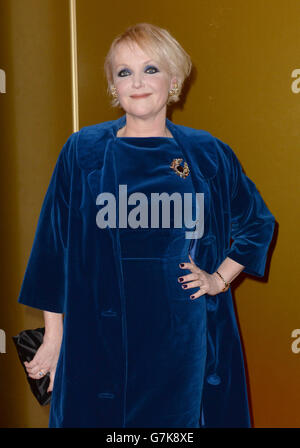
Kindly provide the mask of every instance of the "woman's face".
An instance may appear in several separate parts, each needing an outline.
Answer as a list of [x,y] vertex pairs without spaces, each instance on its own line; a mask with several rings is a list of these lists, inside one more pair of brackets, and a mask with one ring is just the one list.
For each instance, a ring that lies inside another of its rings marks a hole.
[[120,104],[126,113],[134,116],[146,118],[155,117],[157,114],[166,112],[166,105],[168,98],[168,91],[173,87],[172,83],[175,79],[171,79],[170,75],[161,65],[145,52],[135,43],[133,49],[126,44],[122,43],[117,46],[113,56],[113,74],[114,86],[116,87]]

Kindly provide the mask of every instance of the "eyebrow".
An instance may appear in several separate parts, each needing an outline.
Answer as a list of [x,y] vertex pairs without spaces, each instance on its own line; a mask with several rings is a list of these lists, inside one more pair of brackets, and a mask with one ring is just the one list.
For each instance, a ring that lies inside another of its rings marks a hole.
[[[116,67],[116,69],[121,66],[128,66],[128,64],[124,63],[120,64],[119,63]],[[150,62],[155,62],[151,59],[144,62],[144,64],[146,64]]]

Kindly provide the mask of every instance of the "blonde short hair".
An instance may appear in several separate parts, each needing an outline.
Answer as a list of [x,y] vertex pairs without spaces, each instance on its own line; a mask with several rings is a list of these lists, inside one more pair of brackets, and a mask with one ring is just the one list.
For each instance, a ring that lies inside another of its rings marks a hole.
[[[178,101],[182,88],[184,82],[191,72],[192,66],[191,58],[185,51],[175,38],[166,30],[154,25],[146,23],[140,23],[126,29],[123,33],[117,36],[113,41],[104,62],[104,69],[108,85],[108,93],[111,93],[111,88],[113,85],[113,74],[112,67],[113,55],[116,48],[120,43],[127,43],[128,45],[137,44],[144,51],[151,55],[161,63],[172,77],[176,76],[178,88],[178,93],[169,97],[167,104]],[[117,98],[113,98],[111,103],[113,107],[119,106],[119,102]]]

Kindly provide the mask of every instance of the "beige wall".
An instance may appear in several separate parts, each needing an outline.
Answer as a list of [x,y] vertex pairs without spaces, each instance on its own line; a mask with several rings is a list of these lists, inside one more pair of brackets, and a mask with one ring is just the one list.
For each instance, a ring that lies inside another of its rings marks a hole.
[[[291,331],[299,327],[298,277],[299,259],[298,227],[299,217],[298,194],[299,190],[300,94],[292,91],[292,70],[299,68],[300,6],[299,0],[189,0],[185,2],[170,0],[100,2],[96,0],[77,0],[78,80],[80,127],[115,118],[124,112],[110,108],[102,68],[105,55],[113,38],[131,24],[143,21],[151,22],[168,29],[190,54],[195,66],[192,82],[187,86],[185,102],[171,112],[170,118],[176,123],[207,130],[227,143],[234,149],[248,175],[256,184],[278,223],[272,246],[273,255],[264,280],[242,275],[233,290],[246,357],[254,427],[300,427],[300,418],[297,409],[300,386],[298,379],[300,355],[291,351]],[[0,327],[7,331],[7,354],[0,354],[0,426],[48,426],[48,408],[41,408],[31,395],[10,339],[23,328],[31,328],[42,324],[42,316],[39,311],[15,304],[30,251],[40,208],[58,153],[72,129],[71,77],[70,68],[69,9],[67,0],[0,0],[0,7],[4,12],[0,20],[0,68],[5,69],[7,77],[7,92],[0,95],[1,130],[2,236],[2,285]]]
[[42,427],[48,425],[48,407],[41,407],[33,397],[25,378],[25,374],[19,362],[11,337],[26,328],[35,328],[43,324],[42,313],[38,310],[23,306],[16,302],[31,248],[42,201],[60,149],[67,137],[72,131],[72,114],[68,2],[59,0],[0,0],[0,68],[6,71],[6,94],[0,94],[1,196],[1,282],[0,327],[5,330],[7,339],[6,354],[0,354],[0,427]]

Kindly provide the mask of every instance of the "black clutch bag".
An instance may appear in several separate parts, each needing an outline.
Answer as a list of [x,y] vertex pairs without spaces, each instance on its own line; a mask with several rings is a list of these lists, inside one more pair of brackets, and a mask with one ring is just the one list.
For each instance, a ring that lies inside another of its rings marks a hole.
[[17,336],[13,336],[12,338],[15,344],[18,354],[20,360],[26,374],[26,377],[31,389],[31,390],[38,401],[42,406],[47,405],[50,401],[52,392],[47,392],[50,382],[50,374],[49,372],[44,376],[40,379],[34,379],[29,377],[27,373],[26,368],[24,364],[25,361],[29,362],[32,360],[41,344],[42,344],[45,331],[44,327],[40,328],[25,330],[21,331]]

